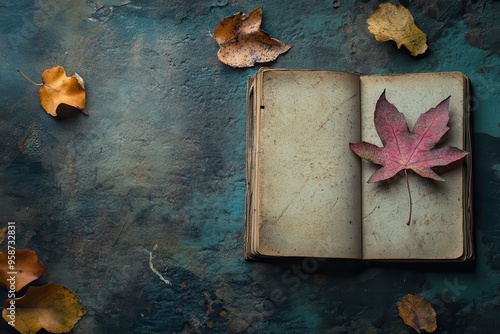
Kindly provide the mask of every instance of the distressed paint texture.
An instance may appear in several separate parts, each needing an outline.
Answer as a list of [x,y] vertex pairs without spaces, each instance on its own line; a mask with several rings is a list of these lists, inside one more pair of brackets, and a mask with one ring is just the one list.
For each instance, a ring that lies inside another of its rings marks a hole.
[[[377,43],[367,30],[365,20],[379,5],[373,0],[272,2],[212,0],[206,1],[115,0],[97,1],[14,1],[0,0],[0,224],[16,221],[17,247],[33,249],[49,270],[36,284],[51,282],[67,286],[79,296],[90,311],[76,326],[73,333],[168,333],[175,332],[232,333],[243,332],[330,333],[374,331],[397,332],[408,330],[396,315],[396,300],[408,292],[420,293],[436,305],[440,330],[452,333],[472,332],[485,333],[500,325],[498,314],[500,274],[498,226],[500,177],[498,173],[500,66],[496,29],[499,7],[496,1],[400,1],[409,8],[420,28],[428,34],[429,51],[417,60],[391,43]],[[242,235],[245,179],[245,79],[257,69],[235,70],[217,61],[217,44],[211,35],[220,18],[249,10],[264,5],[263,30],[295,46],[270,65],[285,68],[332,69],[366,74],[460,70],[471,78],[475,154],[475,214],[477,230],[477,263],[469,272],[461,268],[386,264],[366,266],[309,259],[293,259],[270,263],[244,263]],[[47,115],[38,104],[37,89],[15,72],[17,67],[33,78],[54,65],[62,65],[70,73],[77,72],[86,80],[88,117],[83,115],[58,121]],[[149,255],[145,250],[152,251],[154,268],[173,283],[168,287],[149,267]],[[0,332],[14,332],[2,322]]]

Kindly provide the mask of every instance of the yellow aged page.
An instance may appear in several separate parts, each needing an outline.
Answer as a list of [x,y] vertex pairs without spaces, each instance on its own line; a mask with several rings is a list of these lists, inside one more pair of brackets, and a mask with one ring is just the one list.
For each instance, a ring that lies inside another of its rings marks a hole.
[[[464,254],[464,188],[462,162],[455,163],[453,167],[439,174],[447,181],[443,182],[422,178],[411,171],[409,181],[413,202],[413,213],[410,227],[406,225],[409,213],[409,201],[406,182],[404,176],[399,174],[387,181],[368,184],[367,180],[379,166],[363,160],[362,171],[363,259],[456,259]],[[464,149],[464,134],[463,117],[470,117],[464,113],[466,79],[460,72],[443,73],[392,75],[377,75],[361,77],[362,140],[381,146],[381,142],[374,126],[374,112],[376,102],[385,88],[387,100],[396,106],[399,111],[405,114],[410,131],[420,114],[434,107],[451,95],[450,106],[451,116],[446,140],[443,144]]]
[[261,85],[260,101],[257,107],[258,139],[256,158],[257,203],[252,203],[256,207],[258,220],[257,247],[259,254],[273,256],[302,256],[352,258],[361,258],[360,191],[360,160],[351,153],[347,142],[360,140],[359,109],[359,77],[352,74],[330,71],[264,70],[261,77],[257,76],[256,85]]

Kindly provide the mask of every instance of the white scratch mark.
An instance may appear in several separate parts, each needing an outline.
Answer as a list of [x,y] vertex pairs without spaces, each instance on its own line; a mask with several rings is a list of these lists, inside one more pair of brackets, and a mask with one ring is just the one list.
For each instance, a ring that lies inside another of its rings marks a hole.
[[153,256],[152,252],[145,249],[145,250],[149,255],[149,265],[150,269],[166,284],[171,286],[171,282],[167,279],[162,276],[160,272],[155,268],[154,269],[153,260]]

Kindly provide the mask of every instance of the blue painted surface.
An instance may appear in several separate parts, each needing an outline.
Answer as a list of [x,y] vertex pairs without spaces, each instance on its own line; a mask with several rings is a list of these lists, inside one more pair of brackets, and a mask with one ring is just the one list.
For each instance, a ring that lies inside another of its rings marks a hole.
[[[392,43],[377,43],[366,29],[365,20],[378,5],[377,1],[340,1],[337,9],[331,1],[237,1],[221,0],[175,1],[145,0],[57,1],[0,0],[0,224],[16,221],[18,248],[34,249],[49,270],[36,284],[50,282],[63,284],[77,293],[90,310],[77,325],[73,333],[376,333],[412,332],[397,316],[396,301],[406,293],[420,293],[432,301],[438,311],[439,330],[443,333],[489,333],[500,324],[498,312],[500,306],[499,153],[500,121],[500,44],[497,19],[500,13],[499,1],[401,1],[412,11],[419,26],[429,34],[430,51],[416,59]],[[245,79],[258,69],[231,69],[216,60],[217,46],[211,34],[221,18],[241,11],[248,12],[261,4],[264,8],[263,29],[294,47],[269,66],[287,68],[331,69],[369,74],[460,70],[471,78],[473,92],[474,166],[477,261],[470,267],[382,264],[363,265],[346,262],[292,259],[275,262],[248,263],[243,260],[242,237],[245,176]],[[77,72],[86,80],[89,117],[81,116],[59,121],[45,114],[38,103],[37,87],[30,85],[15,71],[20,68],[36,81],[45,69],[62,64],[70,74]],[[150,269],[148,251],[152,251],[154,267],[173,283],[169,287]]]

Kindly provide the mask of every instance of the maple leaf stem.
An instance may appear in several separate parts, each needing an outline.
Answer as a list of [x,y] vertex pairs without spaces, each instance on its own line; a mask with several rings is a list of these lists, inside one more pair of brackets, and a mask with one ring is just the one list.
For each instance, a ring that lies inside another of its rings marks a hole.
[[410,205],[409,216],[407,224],[409,226],[411,221],[412,211],[412,200],[411,193],[410,189],[409,182],[408,174],[406,169],[404,169],[404,171],[406,179],[407,187],[409,198]]
[[33,81],[22,72],[21,70],[17,69],[16,69],[25,79],[34,85],[38,86],[42,86],[44,84],[40,84],[36,83]]

